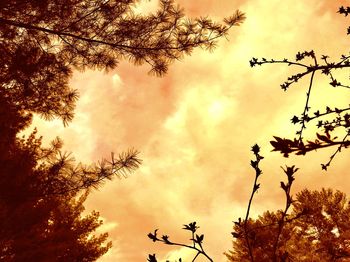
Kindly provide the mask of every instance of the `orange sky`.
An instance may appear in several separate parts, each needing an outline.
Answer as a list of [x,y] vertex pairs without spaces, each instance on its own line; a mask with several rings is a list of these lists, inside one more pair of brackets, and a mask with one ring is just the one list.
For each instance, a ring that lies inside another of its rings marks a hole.
[[[284,193],[279,188],[279,183],[283,177],[280,166],[294,164],[301,168],[297,175],[294,193],[305,187],[312,188],[333,187],[349,194],[348,187],[350,180],[348,165],[349,151],[345,151],[335,159],[328,173],[321,172],[320,163],[326,162],[334,149],[287,159],[272,151],[269,142],[273,135],[293,135],[297,128],[290,123],[291,116],[302,113],[307,82],[303,81],[285,93],[278,87],[289,75],[291,68],[278,65],[267,65],[257,68],[249,68],[250,57],[293,58],[296,52],[314,49],[318,55],[327,54],[337,57],[348,51],[349,39],[346,35],[346,29],[350,21],[336,13],[338,5],[346,5],[348,1],[318,0],[239,0],[204,0],[200,1],[178,0],[190,16],[208,15],[217,20],[230,15],[237,9],[244,11],[248,17],[242,26],[231,30],[228,41],[222,39],[212,54],[198,49],[192,55],[172,65],[167,75],[161,79],[147,75],[148,67],[135,67],[124,62],[115,71],[107,73],[90,71],[75,74],[71,83],[81,94],[74,121],[65,129],[60,121],[44,122],[38,119],[34,123],[47,141],[58,135],[64,139],[66,150],[73,152],[77,159],[88,163],[110,155],[111,151],[121,151],[133,147],[140,151],[143,164],[141,168],[127,179],[110,181],[98,191],[93,192],[86,204],[88,210],[97,209],[105,221],[104,229],[109,232],[114,248],[99,261],[105,262],[120,261],[136,262],[145,261],[149,253],[158,253],[157,257],[174,261],[181,255],[186,262],[189,258],[183,251],[151,242],[146,235],[158,227],[161,233],[170,235],[171,239],[181,241],[190,237],[181,228],[183,224],[195,221],[201,226],[200,231],[205,234],[204,244],[208,253],[216,261],[226,261],[222,253],[231,247],[232,221],[244,216],[254,177],[254,171],[248,166],[252,155],[249,148],[255,143],[260,143],[265,158],[262,164],[261,188],[256,196],[251,212],[254,217],[267,209],[272,210],[282,207]],[[311,101],[312,108],[326,103],[348,105],[349,94],[324,84],[329,80],[318,76]],[[142,7],[151,9],[154,4],[150,2]]]

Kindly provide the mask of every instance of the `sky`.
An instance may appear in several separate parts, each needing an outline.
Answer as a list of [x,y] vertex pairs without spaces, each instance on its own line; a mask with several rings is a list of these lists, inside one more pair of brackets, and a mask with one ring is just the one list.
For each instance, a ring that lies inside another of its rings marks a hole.
[[[148,66],[136,67],[123,61],[116,69],[108,73],[97,71],[75,72],[70,85],[79,90],[80,95],[74,120],[67,128],[59,121],[46,122],[36,118],[34,124],[44,136],[44,141],[49,141],[58,135],[65,141],[65,150],[72,151],[76,159],[85,163],[90,163],[109,156],[111,151],[118,153],[133,147],[138,150],[143,161],[142,166],[128,178],[109,181],[97,191],[92,192],[86,204],[86,211],[98,210],[104,221],[101,231],[108,231],[114,247],[99,262],[122,261],[135,262],[146,261],[148,254],[156,253],[159,259],[174,261],[180,257],[189,262],[194,255],[183,250],[154,243],[147,238],[147,234],[158,228],[160,234],[170,235],[170,240],[187,241],[190,237],[182,228],[184,224],[196,221],[200,227],[199,232],[205,234],[204,245],[208,254],[216,261],[227,261],[222,253],[231,249],[232,241],[231,233],[233,222],[244,216],[254,179],[254,171],[249,164],[253,156],[250,149],[256,142],[261,146],[264,159],[261,163],[263,174],[260,180],[261,186],[253,202],[251,213],[254,218],[268,210],[275,210],[283,207],[284,193],[279,187],[280,181],[286,180],[280,166],[295,165],[300,168],[296,175],[296,181],[292,190],[294,194],[304,188],[317,189],[328,187],[340,190],[350,195],[348,188],[350,181],[348,165],[349,151],[345,150],[336,157],[328,172],[321,171],[321,163],[327,162],[334,149],[310,153],[304,157],[283,158],[279,153],[273,152],[269,142],[273,136],[293,137],[298,128],[289,122],[293,115],[302,113],[306,96],[307,81],[302,81],[284,93],[279,87],[294,69],[281,65],[267,65],[256,68],[249,67],[249,60],[253,57],[280,58],[293,58],[298,51],[314,49],[318,57],[326,53],[335,59],[348,52],[349,38],[345,33],[350,20],[336,13],[340,5],[346,5],[348,1],[316,0],[238,0],[205,0],[199,1],[177,0],[189,17],[208,16],[217,21],[229,16],[238,9],[246,13],[247,19],[241,26],[231,29],[227,39],[221,39],[213,53],[198,49],[191,55],[171,65],[169,72],[162,78],[148,75]],[[346,90],[332,88],[325,77],[318,74],[310,101],[312,109],[323,108],[326,104],[348,106],[349,96]],[[140,11],[152,11],[157,7],[157,1],[143,1]],[[315,131],[309,128],[305,135],[312,137]],[[346,80],[348,72],[337,72]]]

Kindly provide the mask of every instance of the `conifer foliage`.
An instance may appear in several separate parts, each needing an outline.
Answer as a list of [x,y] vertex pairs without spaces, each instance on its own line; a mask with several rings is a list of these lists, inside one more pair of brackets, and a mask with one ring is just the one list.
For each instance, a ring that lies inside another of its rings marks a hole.
[[56,1],[52,0],[38,1],[19,1],[5,0],[0,2],[0,59],[3,69],[0,74],[1,92],[5,93],[6,97],[22,108],[31,112],[38,113],[48,119],[55,117],[61,118],[65,124],[72,120],[75,102],[78,96],[77,91],[71,88],[68,84],[73,69],[83,70],[87,68],[102,69],[114,69],[120,60],[126,60],[136,65],[140,65],[146,63],[150,65],[150,72],[160,76],[167,72],[169,64],[187,54],[197,47],[212,49],[215,45],[217,39],[226,35],[229,29],[240,24],[245,18],[242,12],[237,11],[232,16],[227,18],[220,24],[214,22],[207,18],[199,18],[191,20],[184,17],[184,11],[174,4],[173,0],[161,0],[159,9],[156,13],[147,15],[137,14],[134,7],[140,1],[132,0],[93,0],[89,1],[75,0]]
[[38,114],[46,120],[58,118],[66,125],[73,119],[75,105],[79,93],[68,84],[74,70],[96,69],[113,70],[121,60],[126,60],[135,65],[150,64],[150,73],[160,76],[166,73],[171,63],[191,53],[193,49],[199,47],[210,50],[214,47],[217,40],[226,35],[231,26],[238,26],[245,18],[242,12],[237,11],[221,23],[217,23],[207,18],[186,19],[183,11],[171,0],[161,0],[158,11],[152,14],[137,13],[135,8],[139,0],[93,0],[89,1],[75,0],[24,0],[2,0],[0,4],[0,62],[2,68],[0,72],[0,261],[94,261],[107,252],[111,245],[107,240],[107,234],[99,235],[93,232],[102,224],[97,211],[83,217],[84,203],[90,190],[99,186],[106,180],[118,176],[125,176],[129,172],[135,170],[141,163],[136,150],[131,150],[90,165],[76,164],[71,155],[62,152],[62,141],[58,138],[52,142],[50,147],[43,147],[35,131],[28,137],[18,138],[19,133],[30,125],[34,114]]
[[112,244],[107,241],[107,234],[96,235],[92,234],[102,224],[97,211],[85,216],[81,215],[84,210],[83,203],[87,197],[88,191],[80,193],[81,188],[72,188],[69,182],[71,174],[66,170],[72,164],[65,161],[61,161],[55,156],[60,153],[57,145],[53,148],[43,149],[41,145],[41,138],[37,138],[35,131],[27,138],[19,138],[15,136],[27,123],[26,116],[15,110],[13,106],[2,98],[0,105],[0,175],[0,261],[94,261],[108,250]]

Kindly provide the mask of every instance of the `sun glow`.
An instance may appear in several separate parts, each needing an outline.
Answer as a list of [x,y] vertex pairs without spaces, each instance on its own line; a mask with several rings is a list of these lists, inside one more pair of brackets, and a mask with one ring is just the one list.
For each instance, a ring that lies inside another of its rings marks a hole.
[[221,119],[225,111],[225,105],[219,100],[215,100],[208,108],[208,112],[209,116],[213,119]]

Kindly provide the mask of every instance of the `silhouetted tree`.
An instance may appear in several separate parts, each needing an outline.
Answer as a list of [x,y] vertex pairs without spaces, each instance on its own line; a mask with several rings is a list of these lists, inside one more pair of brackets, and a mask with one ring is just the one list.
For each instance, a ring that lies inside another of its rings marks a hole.
[[115,68],[119,60],[127,60],[136,65],[147,63],[151,66],[151,73],[162,75],[166,72],[169,64],[183,57],[197,47],[212,49],[217,39],[226,35],[230,28],[241,23],[245,17],[239,10],[233,16],[226,18],[221,25],[206,18],[188,19],[184,17],[183,11],[170,0],[161,0],[159,10],[154,14],[144,15],[136,13],[134,7],[140,1],[134,0],[119,0],[11,1],[5,0],[0,2],[0,60],[2,67],[0,74],[0,250],[0,259],[6,261],[94,261],[107,251],[111,244],[105,242],[108,235],[92,236],[93,231],[101,224],[98,213],[94,212],[86,217],[82,217],[83,203],[87,196],[88,189],[99,186],[103,181],[137,168],[140,163],[136,151],[131,150],[116,157],[112,154],[111,160],[103,160],[95,165],[85,166],[74,163],[74,159],[61,151],[62,142],[58,139],[54,140],[49,148],[43,148],[35,130],[28,138],[17,138],[18,133],[31,123],[32,115],[36,113],[47,119],[55,117],[62,119],[65,125],[72,120],[75,103],[78,97],[77,91],[72,89],[68,83],[74,69],[83,70],[87,68],[108,70]]
[[[289,214],[285,215],[285,224],[281,232],[277,252],[278,256],[276,261],[348,261],[350,256],[350,227],[348,223],[350,216],[350,208],[345,194],[338,191],[335,192],[330,189],[323,189],[320,191],[312,191],[306,189],[296,194],[296,198],[292,205],[293,211]],[[274,244],[279,230],[279,226],[283,213],[282,211],[274,212],[267,211],[257,219],[249,219],[247,223],[248,233],[250,237],[253,255],[256,261],[274,261]],[[225,254],[230,261],[252,261],[249,254],[249,249],[244,235],[245,233],[241,223],[236,223],[234,227],[234,233],[233,250]]]
[[[342,105],[338,103],[334,105],[330,104],[323,109],[315,109],[311,110],[310,101],[311,94],[314,86],[314,79],[317,73],[322,74],[329,78],[329,84],[334,88],[350,88],[350,86],[341,81],[336,78],[335,71],[341,69],[345,69],[350,67],[350,55],[341,55],[340,59],[332,62],[328,56],[323,55],[318,58],[313,50],[296,53],[295,60],[285,59],[280,59],[252,58],[250,62],[251,67],[267,64],[282,64],[295,67],[301,69],[301,71],[289,77],[281,86],[282,90],[287,91],[290,86],[296,83],[300,80],[309,76],[310,78],[306,94],[305,106],[300,115],[294,115],[291,119],[291,123],[300,125],[299,129],[296,133],[297,137],[293,139],[282,138],[275,136],[274,141],[270,141],[275,151],[279,151],[287,158],[291,152],[300,155],[304,155],[311,151],[323,148],[335,146],[337,147],[336,151],[332,154],[328,162],[321,164],[322,170],[327,170],[335,156],[340,152],[342,148],[346,148],[350,146],[350,114],[348,113],[350,109],[349,105]],[[304,136],[304,131],[308,124],[313,121],[317,123],[315,125],[322,133],[316,133],[315,138],[305,141]],[[350,7],[345,7],[341,6],[337,12],[346,16],[349,14]],[[350,26],[347,33],[350,34]],[[339,138],[339,133],[342,137]]]
[[239,25],[245,19],[244,14],[238,11],[232,16],[225,19],[223,24],[216,23],[207,18],[186,19],[182,10],[171,0],[161,0],[159,10],[154,14],[144,15],[136,13],[134,7],[140,1],[134,0],[94,0],[90,1],[74,0],[55,1],[51,0],[39,1],[11,1],[5,0],[0,2],[0,61],[2,68],[0,75],[1,93],[9,100],[20,108],[29,112],[38,113],[48,119],[55,117],[61,118],[65,124],[72,119],[75,102],[77,98],[77,92],[68,86],[68,81],[72,74],[72,69],[84,70],[85,68],[110,69],[115,68],[119,60],[127,60],[136,65],[147,63],[151,65],[151,73],[162,75],[166,72],[169,64],[183,57],[197,47],[212,49],[215,45],[217,39],[226,35],[231,26]]
[[[41,145],[41,138],[36,138],[35,131],[27,138],[19,138],[15,135],[29,123],[26,112],[17,112],[15,107],[4,98],[0,96],[0,110],[1,114],[0,125],[0,261],[94,261],[108,250],[112,244],[106,242],[107,234],[93,235],[94,231],[102,224],[96,211],[82,217],[83,205],[89,191],[82,192],[87,177],[72,171],[82,169],[78,167],[73,170],[73,162],[61,160],[58,156],[60,151],[55,144],[54,148],[43,149]],[[79,177],[83,181],[76,181]]]

